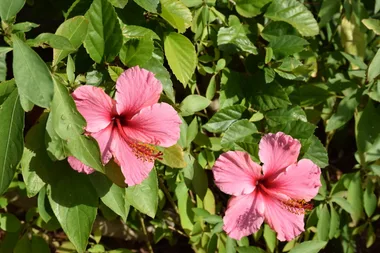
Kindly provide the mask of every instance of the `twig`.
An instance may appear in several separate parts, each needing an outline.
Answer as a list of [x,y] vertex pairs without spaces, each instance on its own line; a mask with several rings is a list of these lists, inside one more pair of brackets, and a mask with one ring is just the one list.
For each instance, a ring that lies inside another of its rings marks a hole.
[[144,234],[146,239],[146,243],[148,248],[148,250],[150,253],[154,253],[152,246],[149,239],[148,234],[146,229],[144,220],[141,214],[139,213],[138,213],[142,228]]

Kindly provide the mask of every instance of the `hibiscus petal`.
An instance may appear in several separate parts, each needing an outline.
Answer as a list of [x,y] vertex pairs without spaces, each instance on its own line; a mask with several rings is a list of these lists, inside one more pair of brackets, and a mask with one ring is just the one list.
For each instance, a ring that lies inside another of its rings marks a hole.
[[112,123],[107,126],[107,127],[100,131],[96,133],[92,133],[91,135],[98,143],[100,150],[103,164],[107,164],[112,157],[112,154],[110,150],[111,144],[111,140],[113,129],[113,125]]
[[182,122],[177,113],[173,108],[173,107],[166,103],[157,103],[152,106],[146,107],[142,109],[139,113],[135,115],[127,122],[127,126],[123,128],[126,135],[134,139],[142,142],[165,147],[169,147],[175,144],[178,140],[180,136],[180,129],[179,127]]
[[256,186],[257,180],[260,178],[261,166],[253,162],[248,153],[240,151],[229,151],[219,156],[212,169],[216,185],[224,192],[228,194],[237,196],[245,194],[248,194],[253,192]]
[[281,201],[274,197],[265,194],[263,196],[263,200],[265,204],[265,220],[273,230],[277,232],[277,239],[281,241],[289,241],[293,239],[297,236],[304,231],[304,214],[302,213],[297,214],[285,206]]
[[284,194],[295,200],[303,200],[309,201],[316,196],[321,185],[320,178],[321,171],[319,167],[312,162],[311,160],[307,159],[302,159],[297,164],[293,164],[288,167],[274,179],[267,183],[270,190]]
[[267,178],[271,175],[275,176],[290,165],[296,163],[300,150],[301,146],[300,142],[292,137],[281,132],[274,134],[268,134],[263,137],[260,142],[259,147],[259,156],[262,163],[263,161],[263,173]]
[[79,160],[76,158],[72,156],[69,156],[68,158],[68,162],[73,169],[81,173],[90,174],[94,172],[95,170],[88,166],[84,164]]
[[260,227],[264,220],[264,212],[266,208],[262,199],[261,194],[256,191],[250,194],[238,196],[234,196],[229,200],[227,210],[223,219],[224,223],[223,229],[227,233],[229,237],[239,240],[243,237],[249,235],[258,231]]
[[136,157],[132,149],[119,133],[115,130],[113,132],[113,136],[111,146],[111,151],[115,159],[115,162],[121,166],[121,170],[125,178],[125,182],[128,186],[132,186],[140,183],[149,176],[149,172],[153,169],[154,162],[148,161],[144,161],[141,159]]
[[153,73],[141,68],[137,66],[129,69],[122,73],[118,79],[116,85],[116,93],[115,97],[116,103],[116,109],[119,115],[125,115],[128,119],[145,107],[150,106],[158,102],[158,100],[162,91],[162,85],[159,80],[155,78]]
[[91,132],[97,132],[103,129],[109,125],[112,119],[113,100],[100,88],[89,85],[84,85],[76,89],[72,94],[78,110],[86,120],[87,124],[86,131]]

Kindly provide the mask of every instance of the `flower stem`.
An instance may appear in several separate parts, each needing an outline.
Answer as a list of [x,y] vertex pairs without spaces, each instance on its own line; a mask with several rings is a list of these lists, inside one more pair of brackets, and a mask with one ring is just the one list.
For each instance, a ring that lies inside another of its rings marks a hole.
[[142,229],[145,236],[146,242],[147,247],[149,252],[152,253],[154,253],[152,246],[150,242],[148,234],[146,229],[144,220],[141,214],[138,212],[139,217]]

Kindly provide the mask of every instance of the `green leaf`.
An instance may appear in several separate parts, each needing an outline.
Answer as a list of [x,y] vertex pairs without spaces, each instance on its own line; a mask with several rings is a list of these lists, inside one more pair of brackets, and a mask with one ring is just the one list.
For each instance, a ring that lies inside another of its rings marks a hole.
[[322,241],[326,241],[329,239],[330,223],[330,213],[327,204],[323,204],[321,207],[319,214],[319,217],[317,227],[317,231],[318,239]]
[[16,35],[12,35],[13,46],[14,50],[13,55],[13,70],[16,84],[19,90],[20,95],[24,96],[33,103],[44,108],[49,108],[54,92],[54,86],[50,71],[43,60],[39,56],[39,55],[28,46],[20,39]]
[[214,98],[216,91],[216,84],[215,75],[213,75],[210,80],[209,84],[206,91],[206,97],[207,99],[212,100]]
[[340,216],[333,206],[334,205],[330,204],[331,215],[330,220],[330,224],[329,239],[333,239],[338,231],[339,231],[340,220]]
[[196,67],[197,58],[194,46],[188,38],[180,34],[172,32],[167,37],[166,35],[164,43],[165,55],[168,61],[169,65],[177,79],[183,84],[187,84],[193,74]]
[[371,63],[368,68],[368,81],[372,81],[377,77],[380,75],[380,49],[379,49],[373,59]]
[[296,0],[273,0],[271,4],[268,8],[265,14],[266,17],[271,19],[275,21],[283,21],[289,23],[299,31],[301,35],[306,36],[314,36],[319,34],[319,29],[318,25],[311,12],[307,9],[308,8]]
[[108,72],[111,78],[115,83],[119,77],[124,71],[124,69],[120,67],[116,66],[108,66]]
[[90,179],[92,184],[103,203],[122,218],[125,223],[127,218],[129,212],[130,206],[126,199],[126,188],[118,186],[108,179],[105,175],[98,172],[90,174]]
[[157,8],[159,3],[159,0],[134,0],[134,2],[138,4],[140,6],[146,10],[150,12],[156,13],[157,12]]
[[62,160],[68,157],[69,156],[69,152],[65,144],[65,141],[59,137],[59,136],[54,129],[53,117],[49,117],[46,124],[45,142],[46,146],[46,150],[47,150],[49,155],[52,160]]
[[38,26],[40,25],[35,23],[29,22],[22,22],[20,23],[14,24],[12,28],[13,29],[13,33],[20,32],[28,32],[34,28],[40,27]]
[[323,168],[327,167],[329,163],[328,156],[326,149],[320,141],[315,135],[313,135],[309,138],[308,142],[310,142],[310,145],[305,153],[304,152],[303,158],[307,158],[314,162],[315,164],[321,168]]
[[119,57],[123,64],[129,67],[139,65],[139,66],[144,64],[149,61],[152,57],[152,56],[154,49],[153,40],[147,37],[143,37],[145,38],[137,39],[131,39],[127,40],[123,46],[122,46]]
[[121,24],[121,28],[123,36],[125,40],[134,39],[139,39],[148,38],[152,40],[154,39],[156,40],[160,40],[160,38],[155,32],[150,29],[141,26],[129,25]]
[[258,0],[254,1],[246,0],[236,0],[236,11],[242,16],[250,18],[258,15],[261,14],[262,11],[261,10],[264,6],[272,1],[273,0]]
[[126,190],[126,200],[135,208],[141,212],[153,218],[155,217],[157,211],[158,203],[158,181],[156,171],[154,168],[150,173],[148,178],[147,178],[140,184],[128,187]]
[[246,109],[247,108],[241,105],[232,105],[234,106],[229,106],[222,109],[216,112],[208,122],[204,125],[203,124],[203,128],[210,132],[214,133],[218,133],[226,131],[229,126],[241,117],[243,113]]
[[115,10],[113,6],[106,0],[94,0],[89,9],[85,15],[89,22],[88,30],[88,34],[84,41],[84,45],[91,58],[98,63],[104,62],[102,61],[110,62],[114,59],[119,52],[122,46],[123,39],[122,34]]
[[24,112],[21,107],[19,100],[18,90],[15,88],[0,106],[0,118],[2,122],[0,126],[0,196],[6,191],[12,180],[16,171],[16,167],[21,159],[24,147],[24,140],[23,136],[24,124]]
[[284,124],[278,125],[275,126],[270,128],[271,132],[278,132],[280,131],[292,136],[295,138],[300,139],[307,139],[311,137],[315,130],[316,126],[308,122],[300,121],[301,120],[297,120],[295,121],[291,121]]
[[189,95],[182,101],[179,107],[180,107],[182,117],[183,116],[188,116],[193,114],[206,108],[210,105],[211,101],[208,99],[202,96],[198,95]]
[[0,3],[0,16],[2,21],[8,21],[15,17],[18,12],[22,9],[25,3],[25,0],[1,0]]
[[141,67],[150,71],[155,74],[155,77],[159,80],[160,80],[163,86],[163,89],[166,95],[170,99],[174,102],[175,102],[174,90],[173,89],[173,84],[171,80],[171,76],[167,69],[163,66],[164,62],[164,57],[162,51],[158,49],[156,49],[153,53],[152,58],[144,64]]
[[380,130],[380,108],[375,108],[372,101],[368,101],[368,103],[365,108],[356,118],[356,141],[358,152],[363,154],[367,151],[372,147],[376,140],[380,135],[379,128]]
[[58,63],[71,53],[79,48],[82,44],[84,40],[87,35],[88,25],[88,21],[85,17],[81,16],[77,16],[63,22],[57,29],[55,34],[65,37],[68,39],[75,50],[71,51],[72,50],[65,50],[53,49],[53,66],[57,65]]
[[355,65],[360,68],[358,69],[363,69],[363,70],[367,69],[367,66],[359,56],[349,54],[344,52],[339,52],[353,65]]
[[374,192],[374,186],[371,180],[368,180],[367,183],[366,189],[365,189],[363,197],[363,201],[364,209],[368,217],[371,217],[374,213],[377,207],[377,198]]
[[276,247],[277,241],[276,236],[276,232],[272,230],[269,226],[270,225],[265,224],[264,227],[264,229],[263,236],[266,243],[267,247],[268,248],[270,252],[274,252],[274,251]]
[[208,180],[207,175],[204,170],[198,162],[191,154],[187,153],[185,153],[185,160],[187,164],[186,168],[183,169],[185,180],[189,185],[190,181],[192,186],[194,190],[194,191],[200,198],[202,201],[205,197],[207,192],[208,186]]
[[285,22],[281,21],[273,21],[268,24],[265,27],[261,34],[262,37],[269,42],[278,37],[280,37],[286,35],[291,35],[298,36],[299,34],[295,28],[291,25]]
[[325,131],[328,132],[339,128],[348,122],[353,116],[356,108],[359,104],[362,92],[358,90],[353,90],[353,91],[346,95],[343,99],[339,104],[337,110],[327,122],[326,128]]
[[11,232],[15,232],[19,230],[21,226],[21,224],[19,220],[18,220],[16,216],[10,213],[0,213],[0,229],[2,229],[4,231]]
[[46,45],[50,46],[52,48],[70,51],[74,51],[75,49],[71,43],[66,37],[54,34],[48,33],[40,33],[36,38],[32,39],[26,41],[27,44],[32,47],[46,47]]
[[178,30],[179,33],[184,33],[189,26],[190,28],[190,26],[192,22],[192,16],[190,10],[181,1],[177,0],[160,0],[161,6],[161,11],[160,16],[164,19],[171,25]]
[[301,243],[297,245],[291,250],[290,249],[289,253],[317,253],[326,246],[327,242],[315,240],[311,241],[308,241]]
[[51,207],[62,228],[70,240],[74,245],[78,252],[83,253],[86,249],[88,241],[97,212],[98,201],[98,197],[95,192],[87,175],[82,174],[75,172],[66,162],[65,166],[61,166],[59,170],[55,168],[54,173],[56,173],[56,181],[48,187],[48,196]]
[[350,213],[354,223],[357,224],[358,220],[359,221],[363,214],[363,199],[362,201],[363,193],[361,183],[360,173],[358,171],[353,177],[348,187],[347,200],[351,205],[353,210],[354,211]]
[[278,59],[283,58],[290,55],[303,51],[305,46],[309,44],[306,40],[300,37],[292,35],[283,35],[285,36],[281,36],[273,38],[270,42],[268,46],[272,49],[274,54],[277,60]]
[[229,148],[227,147],[232,147],[234,143],[244,138],[245,137],[249,136],[258,131],[254,123],[250,122],[246,119],[242,119],[232,123],[225,133],[221,141],[221,145],[224,147]]
[[250,87],[251,91],[249,91],[252,97],[252,103],[256,108],[257,110],[264,111],[285,107],[291,104],[287,95],[283,88],[279,84],[275,82],[268,84],[267,85],[264,81],[258,80],[253,87]]
[[235,51],[239,52],[241,51],[246,52],[252,54],[257,54],[257,49],[247,36],[244,27],[240,22],[236,24],[236,23],[231,24],[234,19],[230,17],[230,28],[223,27],[219,29],[217,37],[217,43],[220,49],[224,51],[231,52],[235,52]]
[[283,125],[291,121],[299,120],[304,122],[308,122],[307,121],[306,115],[302,108],[298,106],[293,106],[295,107],[282,108],[270,111],[265,114],[266,122],[267,120],[268,125],[272,127],[278,125]]
[[296,87],[295,86],[292,92],[291,92],[289,96],[293,103],[298,103],[301,107],[314,106],[318,105],[325,102],[327,99],[333,95],[332,93],[328,91],[326,86],[322,84],[307,84]]
[[121,8],[122,9],[127,5],[128,1],[129,0],[109,0],[110,3],[114,6],[118,8]]
[[82,115],[77,111],[75,103],[73,99],[69,94],[66,88],[56,76],[55,79],[55,92],[49,117],[51,117],[54,130],[58,136],[62,139],[69,153],[85,164],[99,171],[104,171],[104,169],[100,159],[100,151],[97,142],[93,139],[83,135],[86,122]]
[[339,10],[341,5],[341,1],[339,0],[323,0],[322,5],[319,11],[318,16],[320,17],[319,26],[322,27],[326,25],[329,21],[333,19],[334,15],[335,14],[340,11]]
[[20,162],[21,167],[22,171],[22,174],[27,191],[27,195],[29,198],[33,197],[38,194],[38,193],[45,184],[45,182],[39,177],[35,171],[31,170],[30,165],[30,163],[32,159],[35,155],[32,151],[26,148],[24,148],[24,150],[22,158]]
[[373,31],[376,35],[380,35],[380,20],[376,19],[369,18],[367,19],[363,19],[362,22],[368,29]]
[[5,81],[6,79],[7,73],[6,56],[6,52],[2,52],[2,54],[0,51],[0,82]]
[[345,199],[341,197],[337,196],[334,196],[330,199],[337,204],[347,212],[351,214],[352,213],[354,212],[354,209],[350,203]]
[[178,206],[180,221],[182,227],[187,234],[190,234],[193,228],[193,221],[192,223],[193,216],[192,207],[193,203],[189,197],[188,190],[184,181],[182,181],[176,185],[175,192],[175,194],[178,200]]
[[176,144],[172,146],[167,148],[160,148],[160,149],[163,153],[162,159],[158,161],[170,167],[175,168],[183,168],[187,165],[184,159],[184,155],[183,150],[178,144]]

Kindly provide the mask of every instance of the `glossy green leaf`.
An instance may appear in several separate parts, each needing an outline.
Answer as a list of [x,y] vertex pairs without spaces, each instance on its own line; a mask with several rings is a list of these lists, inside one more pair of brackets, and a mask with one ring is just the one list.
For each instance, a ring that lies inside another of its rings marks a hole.
[[192,76],[196,66],[197,60],[196,54],[194,46],[188,38],[180,34],[171,32],[167,35],[164,42],[165,55],[168,61],[170,67],[177,78],[182,84],[186,85]]
[[378,130],[380,127],[380,108],[375,108],[372,101],[369,101],[364,110],[358,115],[356,115],[356,122],[357,120],[356,129],[356,140],[358,152],[363,153],[370,149],[373,145],[376,140],[380,135],[380,133]]
[[230,147],[236,142],[244,138],[245,137],[249,136],[258,131],[255,125],[251,122],[250,122],[246,119],[242,119],[232,123],[223,136],[222,140],[221,141],[221,145],[224,147]]
[[191,232],[193,228],[193,224],[192,219],[193,219],[192,204],[191,200],[189,196],[187,187],[186,186],[185,182],[181,182],[176,185],[175,194],[178,200],[178,208],[180,216],[180,222],[182,227],[185,231],[185,232],[189,233]]
[[153,13],[157,12],[157,8],[159,4],[160,0],[134,0],[135,4],[136,3],[143,8],[148,11]]
[[82,115],[77,111],[74,100],[69,94],[67,89],[61,82],[58,77],[55,77],[55,92],[51,108],[50,116],[51,118],[54,130],[58,136],[62,139],[65,144],[65,146],[69,153],[77,158],[85,164],[99,171],[104,171],[100,158],[100,153],[98,145],[95,140],[84,135],[83,135],[86,122]]
[[288,252],[290,253],[317,253],[326,246],[327,242],[323,241],[314,240],[312,241],[306,241],[299,244],[294,247],[293,249]]
[[129,212],[130,206],[126,199],[126,189],[118,186],[111,181],[103,174],[96,172],[92,174],[91,173],[90,178],[91,182],[102,202],[108,207],[122,218],[125,223]]
[[265,117],[269,126],[273,126],[286,124],[290,121],[300,120],[301,121],[307,122],[306,114],[305,113],[302,109],[302,108],[298,106],[293,106],[295,107],[284,108],[268,111],[265,115]]
[[368,79],[369,81],[373,81],[374,79],[380,75],[380,49],[379,49],[373,59],[371,63],[368,68]]
[[75,49],[73,45],[71,43],[66,37],[54,34],[48,33],[40,33],[36,38],[28,40],[26,42],[29,46],[34,47],[43,47],[49,46],[52,48],[64,50],[69,51],[74,51]]
[[88,30],[88,34],[84,41],[84,45],[86,49],[90,56],[95,62],[100,63],[104,61],[109,62],[113,60],[119,52],[122,46],[123,39],[122,34],[115,10],[113,6],[106,0],[94,0],[90,8],[85,15],[86,19],[89,21]]
[[87,34],[88,26],[88,21],[85,17],[81,16],[77,16],[63,22],[58,28],[55,34],[61,36],[65,37],[69,40],[71,45],[76,49],[72,51],[68,50],[64,50],[54,49],[53,52],[53,65],[56,65],[68,55],[79,48],[82,44]]
[[252,91],[250,92],[252,97],[252,102],[257,109],[261,111],[266,111],[279,108],[287,107],[290,103],[289,99],[286,93],[283,89],[279,84],[275,82],[270,84],[263,83],[260,79],[253,87],[251,87]]
[[302,51],[306,48],[304,47],[309,44],[306,40],[300,37],[292,35],[283,35],[285,36],[281,36],[273,38],[270,42],[268,46],[273,49],[273,53],[277,59],[285,57]]
[[54,86],[50,71],[49,70],[45,63],[35,51],[34,51],[15,35],[13,35],[12,38],[14,51],[13,54],[13,66],[15,81],[20,94],[38,106],[45,108],[49,108],[54,92]]
[[263,236],[268,249],[269,249],[270,252],[274,252],[277,244],[276,233],[276,232],[272,230],[269,226],[270,225],[265,224],[264,227],[264,229]]
[[241,105],[235,105],[233,106],[225,107],[214,114],[210,120],[204,125],[203,124],[203,128],[210,132],[216,133],[220,132],[224,132],[229,126],[241,117],[243,113],[246,109],[247,108]]
[[127,40],[123,46],[122,46],[119,57],[123,64],[129,67],[139,65],[139,66],[143,65],[151,59],[154,48],[152,39],[145,37],[144,37],[140,39],[131,39]]
[[181,115],[183,116],[187,116],[191,115],[208,107],[211,102],[210,100],[202,96],[198,95],[189,95],[182,101],[180,105]]
[[36,154],[26,148],[24,148],[24,150],[22,158],[20,162],[21,167],[22,171],[22,174],[27,191],[27,196],[30,198],[38,194],[38,193],[45,184],[45,183],[38,175],[35,170],[31,170],[30,165],[32,159],[35,155]]
[[192,16],[190,11],[187,6],[182,3],[181,1],[177,0],[160,0],[161,6],[161,11],[160,16],[164,19],[171,25],[178,30],[179,33],[184,33],[188,27],[190,27],[192,20]]
[[318,35],[319,31],[318,25],[312,13],[308,10],[306,6],[296,0],[273,0],[271,4],[268,8],[265,14],[266,17],[271,19],[275,21],[283,21],[288,23],[295,27],[303,36],[313,36]]
[[307,158],[314,162],[315,164],[321,168],[324,168],[328,166],[329,162],[328,155],[326,149],[319,139],[314,135],[312,135],[309,139],[308,141],[310,144],[307,150],[304,154],[303,158]]
[[163,66],[164,62],[164,58],[163,53],[161,50],[156,49],[153,53],[151,59],[141,66],[141,67],[150,71],[155,74],[155,77],[159,80],[160,80],[163,86],[163,89],[167,97],[173,101],[174,103],[175,99],[173,85],[172,81],[171,80],[171,75],[166,68],[166,67]]
[[56,176],[56,181],[48,187],[48,194],[50,205],[62,228],[70,240],[75,246],[78,252],[83,253],[86,249],[88,241],[97,212],[98,201],[98,197],[87,175],[76,173],[66,162],[66,166],[61,166],[59,170],[55,170]]
[[238,253],[264,253],[267,252],[262,249],[263,248],[252,246],[243,246],[241,247],[237,247],[236,249]]
[[223,27],[219,29],[217,37],[217,43],[221,50],[229,52],[233,52],[235,51],[239,52],[241,51],[246,52],[252,54],[257,54],[257,48],[250,40],[247,36],[243,25],[239,23],[238,24],[234,24],[229,27]]
[[184,153],[182,147],[177,144],[167,148],[160,148],[163,154],[162,158],[158,161],[170,167],[175,168],[182,168],[186,167],[186,163],[184,159]]
[[236,0],[236,11],[242,16],[250,18],[258,15],[261,14],[262,11],[261,10],[264,6],[272,1],[273,0],[260,0],[256,1],[244,0]]
[[1,0],[0,3],[0,14],[1,20],[6,21],[8,21],[15,17],[18,12],[22,9],[25,3],[25,0]]
[[368,217],[371,217],[374,213],[377,207],[377,197],[374,192],[374,186],[371,180],[368,180],[366,188],[364,192],[363,199],[363,203],[364,209]]
[[329,21],[333,19],[334,15],[334,14],[338,13],[341,5],[341,1],[339,0],[323,0],[321,7],[319,11],[318,15],[320,18],[319,24],[321,28],[322,27],[325,26]]
[[148,177],[140,184],[128,187],[126,190],[126,200],[135,208],[141,212],[153,218],[155,217],[157,211],[158,203],[158,181],[156,172],[153,168]]
[[154,39],[156,40],[160,40],[160,38],[155,32],[150,29],[141,26],[129,25],[121,24],[121,28],[123,36],[125,40],[134,39],[139,39],[148,38],[152,40]]
[[0,82],[5,81],[6,79],[7,73],[6,56],[6,52],[2,52],[2,54],[0,51]]
[[127,5],[128,1],[129,0],[109,0],[110,3],[114,6],[118,8],[121,8],[122,9]]
[[330,205],[331,214],[330,219],[330,224],[329,239],[330,239],[334,238],[337,233],[338,231],[339,233],[340,220],[340,216],[331,203]]
[[363,214],[363,193],[361,183],[360,173],[356,173],[352,178],[348,188],[347,199],[347,200],[351,205],[353,210],[354,211],[350,213],[354,223],[356,223],[359,221]]
[[24,131],[24,112],[21,107],[19,100],[18,90],[14,89],[0,106],[0,117],[2,121],[0,125],[0,140],[1,138],[0,147],[0,195],[2,195],[7,189],[12,180],[16,170],[16,166],[17,166],[22,157],[24,146],[23,129]]
[[0,229],[1,229],[8,232],[15,232],[20,229],[21,225],[21,224],[17,217],[14,215],[10,213],[1,213],[0,216]]
[[373,31],[375,34],[380,35],[380,20],[376,19],[369,18],[367,19],[363,19],[362,22],[368,29]]
[[353,116],[356,108],[359,104],[361,95],[361,92],[358,90],[354,90],[354,91],[347,94],[339,104],[337,110],[328,121],[326,127],[326,132],[328,132],[336,129],[342,126],[348,122]]
[[325,205],[322,205],[319,214],[319,218],[317,226],[317,231],[318,239],[322,241],[327,241],[329,237],[330,225],[330,213],[327,204],[323,204]]

